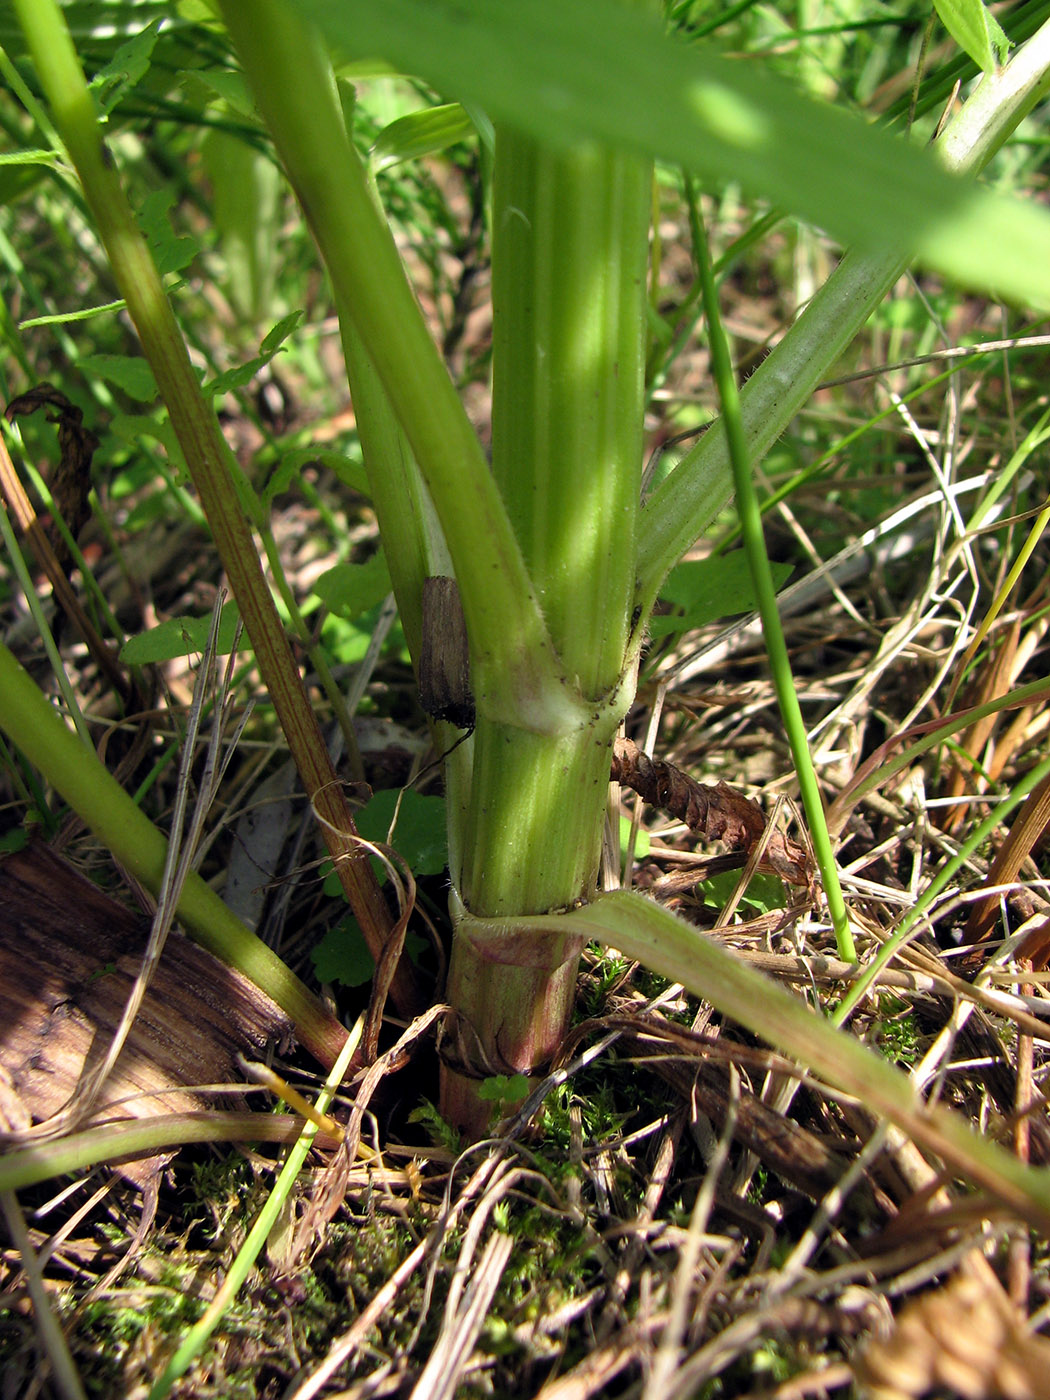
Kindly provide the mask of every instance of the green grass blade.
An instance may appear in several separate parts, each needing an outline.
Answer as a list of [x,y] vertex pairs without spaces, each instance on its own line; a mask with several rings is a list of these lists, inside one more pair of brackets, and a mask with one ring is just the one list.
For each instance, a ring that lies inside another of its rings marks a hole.
[[324,0],[294,0],[342,50],[359,57],[380,55],[456,98],[480,104],[489,115],[560,148],[589,138],[675,163],[710,181],[735,181],[856,247],[894,247],[967,284],[1033,304],[1050,305],[1050,215],[947,175],[931,156],[841,110],[808,100],[758,62],[728,61],[712,47],[692,46],[664,33],[658,18],[609,0],[472,0],[468,7],[453,0],[345,0],[337,7]]
[[[149,1400],[160,1400],[171,1393],[173,1385],[185,1373],[204,1347],[252,1269],[273,1228],[304,1163],[318,1129],[315,1123],[307,1121],[298,1140],[291,1150],[266,1202],[234,1260],[222,1285],[203,1316],[190,1330],[149,1393]],[[316,1107],[320,1115],[325,1113],[349,1066],[362,1034],[364,1021],[361,1017],[351,1032],[317,1099]]]
[[721,400],[742,535],[757,600],[775,689],[796,772],[840,956],[847,961],[856,961],[856,952],[840,885],[836,863],[792,673],[777,604],[776,590],[765,545],[761,510],[754,485],[732,359],[719,308],[717,288],[706,243],[702,238],[697,242],[712,365]]
[[770,979],[741,963],[731,951],[637,893],[620,892],[604,895],[579,910],[547,920],[530,920],[569,935],[583,933],[615,948],[714,1004],[720,1011],[840,1089],[860,1098],[870,1111],[895,1123],[919,1144],[1043,1231],[1050,1229],[1050,1182],[1045,1171],[1028,1168],[993,1141],[974,1132],[960,1116],[940,1106],[922,1104],[905,1076],[850,1035],[844,1033]]
[[[895,251],[872,252],[852,248],[790,329],[742,388],[741,405],[751,462],[759,462],[808,399],[826,373],[851,342],[905,266]],[[666,573],[727,503],[732,487],[724,425],[715,424],[651,495],[643,509],[639,535],[638,602],[646,614]],[[983,81],[937,143],[937,156],[952,171],[979,170],[1016,127],[1045,89],[1050,65],[1050,26],[1044,26],[1011,60],[1005,69]]]

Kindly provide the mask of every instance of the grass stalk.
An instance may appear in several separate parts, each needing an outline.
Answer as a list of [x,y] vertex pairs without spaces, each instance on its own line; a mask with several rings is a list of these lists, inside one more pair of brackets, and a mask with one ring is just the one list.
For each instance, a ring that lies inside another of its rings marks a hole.
[[[0,1158],[0,1192],[13,1191],[58,1177],[78,1175],[102,1164],[145,1157],[189,1144],[228,1144],[234,1142],[262,1142],[291,1143],[302,1129],[302,1117],[285,1114],[264,1114],[254,1110],[225,1110],[213,1107],[205,1110],[170,1113],[147,1119],[121,1119],[66,1134],[57,1140],[18,1147],[6,1147]],[[330,1137],[323,1138],[324,1146],[335,1146]]]
[[[54,0],[16,0],[16,11],[58,131],[76,169],[114,275],[156,379],[228,575],[258,663],[333,861],[372,953],[378,962],[394,922],[369,863],[356,844],[351,814],[291,654],[283,628],[260,565],[258,553],[235,486],[235,464],[211,406],[205,400],[149,248],[135,220],[115,166],[105,150],[93,103],[67,28]],[[397,972],[391,994],[402,1009],[411,1010],[420,1004],[411,968],[405,961]]]
[[968,835],[955,854],[943,864],[915,902],[903,915],[894,931],[837,1007],[834,1018],[836,1024],[843,1024],[863,999],[883,968],[888,965],[919,923],[927,917],[937,899],[981,847],[994,836],[1011,813],[1039,784],[1050,776],[1050,759],[1046,759],[1033,767]]
[[[712,366],[720,397],[736,494],[736,506],[780,711],[793,759],[801,796],[841,959],[852,962],[856,960],[856,951],[843,896],[823,805],[795,686],[777,604],[775,587],[765,547],[761,510],[753,479],[730,350],[719,311],[718,294],[706,240],[702,237],[697,243]],[[698,218],[703,221],[698,202],[694,200]]]
[[869,1110],[892,1121],[920,1145],[999,1200],[1045,1234],[1050,1227],[1050,1184],[1044,1171],[1028,1168],[990,1138],[974,1132],[960,1116],[942,1107],[920,1102],[909,1079],[863,1044],[805,1006],[801,1000],[739,960],[720,944],[638,893],[622,891],[601,896],[591,904],[545,923],[563,934],[596,938],[713,1003],[720,1011],[843,1091],[860,1098]]
[[19,1203],[14,1193],[3,1189],[0,1193],[0,1209],[5,1219],[10,1239],[21,1261],[33,1307],[34,1322],[45,1354],[52,1370],[52,1384],[61,1400],[87,1400],[87,1394],[46,1286],[42,1270]]
[[[163,1400],[200,1354],[246,1280],[277,1221],[306,1159],[318,1130],[317,1122],[308,1121],[304,1125],[298,1140],[292,1148],[262,1209],[234,1259],[226,1276],[204,1314],[190,1330],[149,1392],[149,1400]],[[319,1117],[324,1115],[349,1067],[363,1031],[363,1017],[353,1028],[317,1099],[316,1108]]]

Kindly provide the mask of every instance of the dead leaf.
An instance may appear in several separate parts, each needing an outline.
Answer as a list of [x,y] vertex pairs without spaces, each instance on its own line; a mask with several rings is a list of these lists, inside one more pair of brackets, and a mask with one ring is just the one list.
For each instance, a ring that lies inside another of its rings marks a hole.
[[[730,849],[748,854],[765,833],[766,821],[760,807],[723,781],[714,786],[701,784],[672,763],[647,757],[631,740],[620,738],[615,741],[611,778],[637,792],[643,799],[675,816],[705,841],[719,840]],[[811,872],[809,857],[804,848],[775,831],[769,839],[758,868],[774,874],[794,885],[808,886]]]
[[1023,1319],[998,1288],[990,1287],[973,1274],[959,1274],[941,1287],[911,1302],[902,1310],[889,1337],[868,1345],[854,1368],[862,1393],[872,1400],[917,1400],[935,1388],[969,1400],[1038,1400],[1047,1394],[1046,1378],[1050,1371],[1050,1341],[1027,1332]]
[[[91,467],[94,453],[99,445],[98,439],[83,423],[83,412],[52,385],[45,382],[10,401],[5,410],[6,421],[13,423],[18,416],[29,415],[43,408],[50,409],[48,420],[57,426],[61,460],[52,472],[49,487],[55,510],[63,519],[72,537],[76,539],[90,515]],[[70,551],[56,526],[51,522],[45,531],[64,572],[68,573],[71,563]]]

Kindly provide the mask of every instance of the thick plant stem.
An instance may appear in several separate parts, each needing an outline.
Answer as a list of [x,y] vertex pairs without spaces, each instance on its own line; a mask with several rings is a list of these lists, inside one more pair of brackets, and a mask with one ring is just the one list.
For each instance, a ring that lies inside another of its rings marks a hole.
[[[374,203],[362,163],[349,141],[328,62],[317,34],[284,0],[221,0],[221,9],[259,106],[322,252],[342,315],[350,319],[413,451],[440,523],[458,579],[470,640],[474,691],[480,708],[512,720],[528,707],[538,727],[570,731],[586,720],[586,713],[562,672],[517,541],[479,443],[424,322],[400,262],[390,231]],[[395,520],[386,520],[391,532],[388,554],[395,554],[401,534]],[[294,72],[285,59],[290,51],[297,57]]]
[[[94,107],[67,30],[53,0],[18,0],[16,8],[59,132],[75,166],[117,282],[161,392],[247,628],[255,656],[339,876],[375,959],[380,958],[393,921],[368,860],[355,845],[353,821],[293,659],[259,561],[258,552],[234,485],[236,467],[212,409],[203,396],[151,254],[135,220],[118,175],[103,146]],[[408,962],[399,967],[391,993],[402,1011],[418,1009],[421,1001]]]
[[479,707],[469,805],[462,842],[463,867],[452,874],[462,905],[455,935],[447,996],[456,1013],[447,1043],[441,1106],[449,1118],[472,1131],[483,1131],[491,1107],[477,1095],[477,1079],[489,1073],[533,1070],[548,1060],[564,1036],[573,1002],[578,948],[521,932],[513,939],[473,936],[471,919],[539,915],[589,898],[595,889],[613,736],[633,697],[633,665],[628,653],[640,463],[644,310],[650,173],[646,163],[591,147],[557,155],[516,134],[497,130],[493,200],[493,469],[546,617],[556,654],[590,713],[573,731],[556,733],[537,724],[526,708],[508,723]]
[[[470,781],[461,783],[449,810],[453,882],[472,913],[549,911],[590,895],[596,879],[612,738],[634,692],[629,638],[641,431],[646,239],[650,184],[646,162],[590,148],[552,157],[520,138],[500,133],[496,158],[496,319],[493,470],[486,464],[418,313],[387,228],[376,211],[360,161],[349,144],[323,52],[314,33],[280,0],[222,0],[223,12],[257,99],[322,250],[336,292],[354,385],[374,427],[372,374],[378,379],[418,463],[458,580],[467,625],[477,716]],[[547,1058],[565,1030],[576,966],[515,968],[503,954],[476,959],[473,947],[456,940],[448,994],[462,1003],[454,1040],[466,1049],[464,1111],[452,1110],[462,1126],[481,1128],[473,1081],[495,1064],[528,1069]],[[388,433],[386,449],[368,453],[378,504],[389,494],[381,475],[407,469]],[[385,504],[381,524],[393,558],[402,542],[415,554],[425,554],[417,522],[408,535]],[[292,83],[282,59],[294,46],[299,67]],[[399,596],[414,591],[410,569],[399,584]],[[417,601],[404,599],[411,627]]]

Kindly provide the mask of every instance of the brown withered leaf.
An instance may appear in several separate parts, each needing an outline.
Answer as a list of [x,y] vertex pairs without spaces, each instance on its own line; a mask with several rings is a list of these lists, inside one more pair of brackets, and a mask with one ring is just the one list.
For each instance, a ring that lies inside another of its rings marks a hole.
[[854,1365],[861,1392],[872,1400],[916,1400],[932,1392],[979,1400],[1038,1400],[1047,1394],[1046,1378],[1050,1369],[1050,1341],[1030,1334],[1023,1318],[1016,1312],[1000,1289],[984,1284],[979,1278],[959,1274],[940,1287],[911,1302],[902,1310],[889,1337],[871,1343]]
[[[107,896],[40,842],[0,861],[0,1081],[6,1090],[0,1101],[9,1130],[49,1118],[68,1103],[84,1071],[104,1054],[120,1018],[147,942],[148,923]],[[141,1118],[210,1108],[216,1098],[194,1093],[191,1086],[242,1080],[235,1058],[240,1050],[257,1057],[269,1040],[290,1036],[289,1018],[250,981],[183,936],[172,932],[124,1048],[92,1114],[80,1127],[114,1117]],[[159,1159],[121,1166],[124,1174],[141,1186],[149,1178]]]
[[[611,777],[684,823],[704,841],[720,841],[729,849],[748,855],[765,832],[766,822],[760,808],[725,782],[713,786],[700,784],[676,765],[648,757],[630,739],[620,738],[615,741]],[[810,883],[811,865],[805,848],[774,831],[765,847],[758,868],[778,876],[791,884],[804,887]]]
[[[9,402],[5,410],[6,421],[13,423],[17,417],[31,414],[42,408],[51,410],[47,416],[57,427],[61,460],[52,472],[49,487],[56,510],[61,516],[74,540],[90,516],[91,469],[93,456],[99,445],[98,439],[83,423],[83,412],[51,384],[44,382]],[[63,570],[68,573],[71,563],[70,551],[56,526],[52,523],[47,526],[47,535]]]

